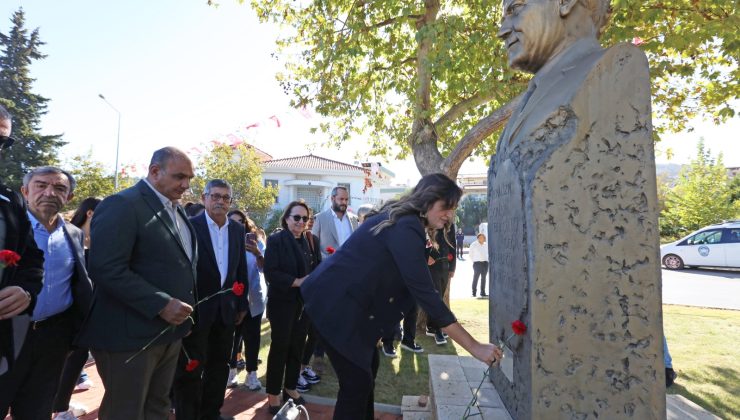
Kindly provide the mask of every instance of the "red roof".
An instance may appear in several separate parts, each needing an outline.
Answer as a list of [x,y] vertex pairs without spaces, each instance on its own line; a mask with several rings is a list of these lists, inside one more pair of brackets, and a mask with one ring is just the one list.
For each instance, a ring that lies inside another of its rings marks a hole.
[[344,163],[310,154],[301,156],[265,161],[263,166],[267,169],[273,168],[302,169],[314,169],[338,171],[356,171],[364,174],[367,170],[360,166]]

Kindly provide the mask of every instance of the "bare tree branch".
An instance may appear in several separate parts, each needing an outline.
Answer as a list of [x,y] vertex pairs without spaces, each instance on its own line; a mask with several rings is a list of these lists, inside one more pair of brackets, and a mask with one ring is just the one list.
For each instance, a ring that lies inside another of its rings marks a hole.
[[478,92],[466,99],[454,105],[434,123],[436,130],[442,130],[466,112],[483,104],[488,102],[493,99],[495,95],[493,91],[487,92]]
[[523,95],[521,94],[501,107],[494,111],[489,115],[481,120],[466,133],[453,150],[447,157],[442,165],[444,172],[449,175],[456,175],[464,162],[481,142],[506,123],[515,109],[517,108]]

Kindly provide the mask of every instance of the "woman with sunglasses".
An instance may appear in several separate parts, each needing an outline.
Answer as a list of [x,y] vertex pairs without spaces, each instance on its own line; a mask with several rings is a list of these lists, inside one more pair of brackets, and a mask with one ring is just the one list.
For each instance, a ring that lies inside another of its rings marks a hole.
[[310,247],[304,234],[305,226],[310,216],[310,208],[302,201],[294,201],[287,206],[281,218],[282,231],[273,234],[268,238],[265,254],[264,273],[268,288],[267,314],[271,327],[271,343],[267,363],[266,387],[270,413],[275,415],[281,407],[280,398],[281,392],[284,400],[291,398],[298,404],[306,404],[296,389],[300,368],[302,352],[305,344],[307,331],[306,318],[302,316],[303,306],[299,288],[306,277],[321,262],[321,253],[312,251],[320,249],[318,238],[314,238],[315,247]]
[[454,212],[463,192],[453,181],[443,174],[432,174],[423,177],[410,194],[384,205],[378,213],[367,218],[334,255],[313,272],[300,286],[306,311],[316,328],[338,378],[339,388],[333,419],[370,420],[374,418],[374,384],[379,362],[377,343],[384,333],[395,328],[415,301],[441,329],[475,357],[488,365],[502,358],[501,350],[492,344],[478,342],[458,322],[435,289],[427,264],[426,244],[429,239],[435,247],[435,230],[448,229],[454,220]]

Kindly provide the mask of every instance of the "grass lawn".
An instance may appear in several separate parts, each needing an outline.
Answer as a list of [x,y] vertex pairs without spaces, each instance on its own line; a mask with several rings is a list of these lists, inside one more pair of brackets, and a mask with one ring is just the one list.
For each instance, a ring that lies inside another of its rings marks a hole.
[[[682,395],[724,419],[740,419],[740,311],[734,311],[664,305],[664,326],[678,380],[667,392]],[[376,383],[376,402],[400,405],[402,395],[420,395],[429,393],[427,354],[446,354],[469,355],[466,351],[451,341],[447,346],[437,346],[431,338],[422,334],[417,337],[417,341],[426,351],[418,355],[397,348],[398,358],[392,359],[381,355],[380,366]],[[452,300],[452,309],[461,323],[477,340],[488,340],[488,300],[470,298]],[[328,362],[322,374],[322,382],[311,389],[311,395],[335,398],[338,387],[336,379]],[[259,367],[258,374],[264,386],[267,356],[269,348],[269,325],[266,321],[262,327],[262,344],[259,358],[264,361]],[[244,380],[244,372],[239,379]]]

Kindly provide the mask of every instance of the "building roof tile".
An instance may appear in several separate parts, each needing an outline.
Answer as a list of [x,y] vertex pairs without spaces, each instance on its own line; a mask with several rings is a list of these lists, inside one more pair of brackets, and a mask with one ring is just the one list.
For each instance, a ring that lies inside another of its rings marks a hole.
[[360,166],[345,163],[325,158],[311,154],[301,156],[279,159],[275,159],[264,162],[264,169],[271,169],[285,168],[296,169],[315,169],[337,171],[353,171],[366,173],[366,169]]

